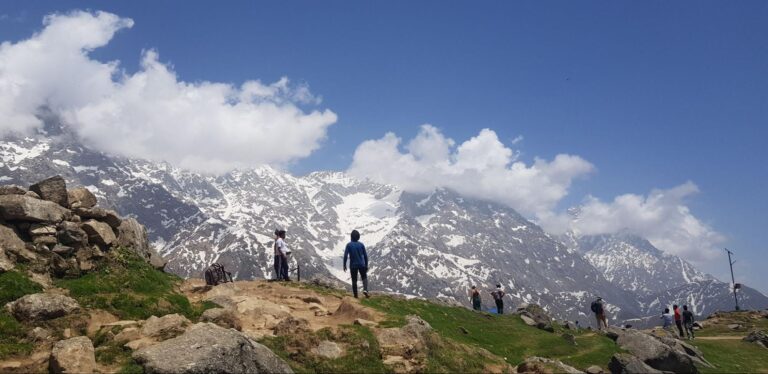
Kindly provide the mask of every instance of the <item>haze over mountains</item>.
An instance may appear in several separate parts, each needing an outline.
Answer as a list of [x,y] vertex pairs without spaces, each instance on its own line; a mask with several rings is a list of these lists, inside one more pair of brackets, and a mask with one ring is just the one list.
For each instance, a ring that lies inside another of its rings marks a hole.
[[[277,227],[286,227],[295,265],[300,264],[303,277],[333,277],[348,283],[348,275],[341,271],[341,255],[351,229],[359,229],[372,261],[371,282],[373,289],[467,304],[467,289],[474,284],[488,289],[498,282],[503,284],[515,303],[526,302],[539,303],[560,318],[589,321],[589,302],[598,295],[608,300],[611,317],[617,321],[656,316],[666,303],[688,303],[701,315],[733,307],[729,285],[703,273],[679,257],[667,255],[642,238],[626,234],[577,237],[552,236],[504,204],[467,198],[445,188],[422,194],[408,193],[397,187],[353,178],[340,172],[317,172],[298,178],[269,167],[235,171],[214,177],[182,170],[168,164],[111,156],[88,149],[49,119],[44,137],[18,139],[8,138],[0,142],[0,183],[24,185],[58,173],[71,184],[87,186],[102,201],[123,214],[134,215],[149,228],[152,240],[169,261],[168,270],[185,277],[200,276],[203,269],[212,262],[222,262],[238,279],[271,278],[271,232]],[[743,308],[768,308],[768,298],[748,287],[740,295]]]

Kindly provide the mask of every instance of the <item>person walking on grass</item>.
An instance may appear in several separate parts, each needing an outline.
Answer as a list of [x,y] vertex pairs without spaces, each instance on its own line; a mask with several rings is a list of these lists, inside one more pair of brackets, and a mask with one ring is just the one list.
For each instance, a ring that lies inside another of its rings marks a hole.
[[688,305],[683,305],[683,311],[682,315],[684,328],[686,333],[689,340],[693,340],[695,338],[694,335],[693,322],[694,324],[694,316],[692,312],[688,310]]
[[608,328],[605,310],[603,299],[599,297],[594,301],[593,301],[591,305],[591,309],[595,316],[597,323],[597,329],[602,330],[603,326],[606,330]]
[[682,318],[678,305],[673,305],[674,316],[674,320],[679,333],[679,337],[683,339],[684,335],[682,324]]
[[472,286],[471,289],[470,293],[470,297],[473,309],[473,310],[480,311],[481,309],[481,298],[480,293],[476,286]]
[[275,239],[273,244],[274,264],[273,262],[274,272],[274,280],[277,281],[282,279],[282,252],[278,248],[278,240],[280,240],[279,232],[282,230],[276,229],[274,232]]
[[504,291],[502,289],[500,284],[497,284],[495,290],[491,292],[491,294],[495,302],[498,315],[499,314],[503,314],[504,310],[503,298],[505,295]]
[[364,244],[359,241],[360,237],[360,233],[356,230],[351,231],[351,240],[346,246],[343,261],[343,268],[346,273],[347,269],[347,259],[349,259],[353,293],[354,297],[358,298],[357,278],[359,273],[362,280],[363,286],[363,293],[367,299],[369,297],[368,288],[367,272],[368,268],[368,259],[366,250]]

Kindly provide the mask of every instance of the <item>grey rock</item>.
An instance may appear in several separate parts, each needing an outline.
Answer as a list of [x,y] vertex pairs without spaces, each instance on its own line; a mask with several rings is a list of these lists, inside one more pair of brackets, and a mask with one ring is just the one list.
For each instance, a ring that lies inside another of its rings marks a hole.
[[63,207],[69,207],[68,194],[65,180],[60,176],[55,176],[41,181],[30,186],[29,190],[36,193],[44,200],[51,201]]
[[603,374],[606,372],[599,366],[593,365],[585,369],[585,373],[588,374]]
[[241,333],[230,329],[226,329],[210,323],[200,323],[192,327],[182,335],[148,347],[142,348],[133,353],[133,357],[144,369],[146,373],[169,374],[184,373],[188,374],[227,373],[294,373],[289,365],[264,346],[251,340]]
[[56,226],[51,224],[43,224],[35,223],[30,226],[29,233],[31,236],[48,235],[55,235],[57,231]]
[[337,343],[326,340],[320,342],[318,346],[311,349],[311,352],[316,355],[330,359],[335,359],[341,357],[343,353],[343,351]]
[[81,228],[87,233],[89,243],[93,243],[101,246],[108,247],[117,241],[117,238],[110,225],[94,220],[90,220],[81,224]]
[[68,197],[69,203],[72,208],[92,208],[97,204],[97,200],[94,194],[90,192],[87,188],[83,187],[77,187],[79,188],[70,189],[68,192]]
[[578,345],[576,341],[575,336],[571,334],[566,333],[561,335],[561,337],[565,340],[571,345],[575,346]]
[[145,321],[142,327],[141,334],[146,337],[151,337],[159,339],[168,339],[183,334],[187,326],[191,324],[187,318],[178,314],[171,314],[160,317],[152,316]]
[[4,186],[0,186],[0,195],[25,195],[27,191],[27,190],[22,187],[14,185],[2,185]]
[[38,293],[24,296],[12,302],[6,304],[6,307],[15,318],[20,321],[39,321],[59,318],[77,311],[80,309],[79,303],[73,299],[67,296],[56,294]]
[[6,220],[17,220],[35,222],[60,222],[69,216],[71,212],[57,204],[46,200],[40,200],[24,195],[0,195],[0,217]]
[[0,274],[1,274],[7,271],[14,269],[15,265],[6,254],[4,249],[0,245]]
[[57,342],[53,347],[49,361],[49,369],[51,373],[93,373],[96,369],[95,351],[91,341],[88,337],[80,336]]
[[222,308],[212,308],[204,311],[200,318],[201,322],[209,322],[214,323],[222,327],[234,329],[240,331],[242,328],[239,318],[230,310]]
[[87,247],[88,243],[88,234],[81,228],[80,224],[68,221],[64,221],[57,226],[57,238],[61,244],[77,248]]
[[563,328],[567,329],[568,330],[573,330],[575,331],[579,329],[579,327],[573,322],[569,321],[565,321],[563,324]]
[[764,348],[768,348],[768,333],[763,330],[757,330],[756,331],[752,331],[749,335],[742,339],[744,340],[742,341],[754,343],[763,347]]
[[146,260],[151,260],[153,253],[148,238],[146,228],[133,218],[127,218],[122,221],[118,228],[118,232],[117,245],[126,248],[133,250],[138,255]]
[[698,370],[690,356],[667,345],[658,339],[645,333],[633,330],[627,330],[618,336],[616,343],[623,349],[627,351],[655,369],[665,371],[692,373],[698,373]]
[[613,355],[608,366],[611,373],[614,374],[661,374],[664,373],[649,366],[637,357],[624,353],[618,353]]
[[112,228],[117,228],[121,224],[122,220],[115,211],[109,210],[97,207],[87,208],[80,207],[78,208],[73,208],[73,213],[74,213],[84,219],[92,219],[105,222]]
[[18,253],[26,248],[24,241],[20,238],[17,232],[14,228],[0,224],[0,247],[11,253]]

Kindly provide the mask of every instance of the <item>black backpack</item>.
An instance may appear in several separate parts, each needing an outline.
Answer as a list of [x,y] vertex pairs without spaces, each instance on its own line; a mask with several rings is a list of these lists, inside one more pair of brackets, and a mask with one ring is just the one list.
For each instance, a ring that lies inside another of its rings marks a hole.
[[598,313],[602,312],[602,308],[600,304],[596,301],[594,301],[591,305],[591,309],[594,313]]
[[233,282],[231,274],[225,270],[223,265],[215,263],[208,267],[205,271],[205,280],[207,285],[215,286],[222,283]]

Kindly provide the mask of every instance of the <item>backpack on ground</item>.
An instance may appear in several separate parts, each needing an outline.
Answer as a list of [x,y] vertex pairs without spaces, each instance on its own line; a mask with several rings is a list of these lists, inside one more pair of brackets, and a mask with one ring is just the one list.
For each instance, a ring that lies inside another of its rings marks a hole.
[[597,313],[601,313],[602,311],[602,307],[599,302],[595,301],[593,303],[592,301],[591,308],[592,312]]
[[205,271],[205,280],[207,285],[215,286],[222,283],[233,282],[233,280],[230,272],[225,271],[224,266],[218,263],[214,263],[208,267]]

